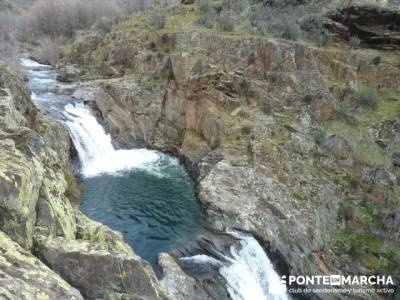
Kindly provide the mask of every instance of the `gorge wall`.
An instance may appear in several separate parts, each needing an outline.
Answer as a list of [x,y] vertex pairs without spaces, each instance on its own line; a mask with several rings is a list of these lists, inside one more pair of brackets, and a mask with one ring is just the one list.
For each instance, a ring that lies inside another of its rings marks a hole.
[[121,234],[113,231],[101,224],[90,220],[71,205],[72,198],[69,193],[73,183],[73,177],[70,173],[70,140],[67,129],[61,124],[51,120],[38,110],[31,100],[29,91],[26,87],[24,81],[11,71],[9,67],[1,63],[0,68],[0,233],[0,299],[96,299],[100,298],[119,299],[166,299],[149,264],[134,254],[131,248],[124,242]]

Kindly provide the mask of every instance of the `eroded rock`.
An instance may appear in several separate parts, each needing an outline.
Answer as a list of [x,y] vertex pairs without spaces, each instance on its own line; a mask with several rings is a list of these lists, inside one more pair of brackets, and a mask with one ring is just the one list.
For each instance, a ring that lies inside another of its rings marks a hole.
[[74,300],[83,299],[79,291],[72,287],[57,274],[26,250],[22,249],[19,245],[10,239],[7,235],[0,231],[0,298],[9,299],[46,299],[51,300],[55,299],[66,300]]

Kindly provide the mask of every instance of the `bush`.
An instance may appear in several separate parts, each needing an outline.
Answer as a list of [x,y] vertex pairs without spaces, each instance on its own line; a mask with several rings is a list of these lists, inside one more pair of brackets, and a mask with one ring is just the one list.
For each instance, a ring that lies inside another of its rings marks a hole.
[[104,33],[108,33],[111,32],[111,31],[113,24],[112,20],[111,20],[107,18],[103,17],[101,18],[95,22],[94,27],[97,30]]
[[200,0],[199,5],[199,10],[200,14],[204,15],[206,14],[210,14],[215,15],[216,13],[215,8],[211,0]]
[[221,4],[222,10],[225,11],[232,11],[236,13],[239,13],[243,11],[247,5],[247,2],[244,0],[223,0]]
[[166,21],[166,16],[160,11],[154,10],[150,15],[148,21],[149,25],[153,27],[158,30],[164,29]]
[[323,23],[321,17],[317,15],[311,14],[303,17],[300,22],[300,26],[303,30],[308,31],[315,32],[324,30],[323,29]]
[[17,20],[16,16],[9,11],[0,12],[0,58],[4,59],[13,69],[19,73],[22,73],[22,69],[19,60],[20,51],[19,50],[19,44],[16,37],[17,33]]
[[356,36],[352,36],[350,39],[349,44],[351,48],[358,48],[360,46],[361,40]]
[[289,40],[293,40],[295,41],[301,38],[302,32],[300,27],[295,22],[285,20],[283,26],[281,36],[281,37]]
[[358,96],[358,104],[361,106],[373,108],[377,108],[376,107],[378,103],[378,97],[376,92],[372,89],[366,89],[362,91],[361,91]]
[[320,146],[325,142],[326,136],[325,132],[320,128],[315,134],[314,136],[314,140],[316,144]]
[[332,37],[329,31],[325,29],[321,30],[323,31],[319,31],[315,33],[315,37],[316,43],[319,47],[324,47],[329,46],[332,42]]
[[380,64],[382,59],[381,56],[377,56],[373,58],[371,62],[373,64],[376,66]]
[[348,117],[349,108],[348,107],[345,103],[340,103],[336,105],[334,111],[334,116],[339,119],[347,119]]
[[214,25],[214,20],[216,15],[216,11],[211,1],[209,0],[201,0],[199,6],[199,8],[200,16],[196,23],[207,28],[212,28]]
[[120,14],[120,11],[113,1],[103,0],[88,0],[84,1],[78,0],[38,0],[22,17],[22,30],[24,35],[29,37],[34,36],[47,35],[54,39],[60,35],[68,37],[72,37],[76,30],[84,29],[90,27],[98,20],[102,18],[110,18]]
[[54,66],[58,63],[60,56],[59,48],[55,42],[49,38],[45,38],[41,40],[40,41],[40,45],[39,56],[41,60],[45,61],[51,65]]
[[261,111],[267,115],[271,115],[272,111],[272,109],[270,103],[266,101],[262,101],[264,102],[261,102],[260,107]]
[[241,131],[242,135],[250,135],[252,133],[253,127],[250,125],[244,125],[241,127]]
[[197,21],[197,24],[210,29],[214,27],[214,17],[213,17],[209,15],[201,15]]
[[154,5],[154,1],[148,0],[116,0],[116,1],[118,5],[122,10],[124,12],[128,15],[139,11],[143,11]]
[[218,26],[220,30],[225,31],[233,31],[234,29],[234,19],[230,16],[226,14],[225,14],[218,16]]

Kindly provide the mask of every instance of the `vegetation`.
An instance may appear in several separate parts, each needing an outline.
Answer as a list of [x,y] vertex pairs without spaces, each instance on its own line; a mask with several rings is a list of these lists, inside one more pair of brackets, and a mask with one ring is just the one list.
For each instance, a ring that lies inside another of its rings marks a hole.
[[399,248],[393,245],[384,243],[377,235],[368,233],[358,233],[348,229],[336,235],[335,240],[344,243],[350,247],[350,254],[351,258],[358,262],[367,269],[379,271],[396,268],[399,261],[399,258],[397,254]]
[[358,48],[360,46],[361,40],[356,36],[352,36],[350,39],[349,44],[351,48]]
[[154,27],[156,30],[160,30],[164,28],[165,27],[166,19],[165,15],[160,11],[158,10],[153,10],[150,14],[148,21],[150,26]]
[[267,101],[263,101],[262,103],[261,101],[260,107],[261,111],[267,115],[271,115],[272,111],[272,108],[269,102]]
[[231,16],[227,14],[223,14],[218,17],[218,25],[221,31],[233,31],[234,27],[234,20]]
[[374,89],[368,88],[365,89],[363,89],[359,94],[357,100],[359,105],[362,106],[372,108],[376,108],[378,103],[378,96]]
[[49,38],[45,37],[47,38],[43,38],[40,42],[40,51],[39,53],[40,59],[48,63],[53,66],[55,66],[58,62],[60,57],[60,53],[59,48],[55,42]]
[[322,129],[318,129],[314,136],[314,140],[317,145],[320,146],[324,143],[326,139],[326,135],[324,130]]
[[72,205],[74,205],[78,204],[80,197],[82,189],[82,186],[78,182],[74,175],[72,174],[70,170],[64,170],[64,177],[67,183],[67,187],[65,191],[65,195],[70,201]]
[[251,134],[253,130],[253,127],[250,125],[244,125],[241,127],[241,131],[242,135],[246,135],[246,136]]
[[371,62],[373,64],[376,66],[380,64],[382,59],[381,56],[377,56],[373,58]]
[[286,38],[284,39],[292,40],[296,41],[296,40],[300,39],[302,32],[300,26],[295,23],[289,20],[285,20],[283,24],[283,28],[282,30],[281,37]]
[[349,115],[349,109],[346,103],[339,103],[335,106],[334,111],[334,117],[337,119],[347,120]]

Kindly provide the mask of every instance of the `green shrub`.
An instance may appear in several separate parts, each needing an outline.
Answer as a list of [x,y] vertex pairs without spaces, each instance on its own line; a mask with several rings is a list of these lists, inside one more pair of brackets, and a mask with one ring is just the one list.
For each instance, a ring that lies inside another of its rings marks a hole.
[[379,65],[380,64],[382,59],[381,56],[377,56],[373,58],[371,62],[371,63],[375,65]]
[[155,10],[151,12],[151,13],[148,20],[149,25],[153,27],[158,30],[160,30],[164,28],[166,21],[166,17],[161,11]]
[[239,13],[243,11],[247,5],[247,1],[243,0],[222,0],[221,7],[223,11],[232,11],[236,13]]
[[351,48],[358,48],[360,46],[361,40],[356,36],[352,36],[350,39],[349,44]]
[[346,119],[348,118],[349,110],[348,106],[344,103],[340,103],[335,106],[334,113],[333,113],[336,118],[341,119]]
[[204,15],[209,14],[215,15],[216,13],[215,8],[211,0],[201,0],[199,3],[199,10],[200,14]]
[[215,21],[213,17],[211,17],[208,15],[203,15],[202,17],[201,15],[197,21],[197,24],[210,29],[214,27],[214,25]]
[[315,143],[320,146],[324,143],[326,139],[326,135],[324,131],[321,129],[317,129],[319,130],[315,133],[314,138]]
[[331,34],[328,30],[324,29],[323,30],[315,32],[315,38],[316,44],[320,47],[324,47],[329,46],[332,42],[332,38]]
[[241,131],[242,135],[250,135],[252,133],[253,127],[250,125],[244,125],[241,127]]
[[209,0],[201,0],[199,6],[200,17],[197,21],[197,24],[203,26],[207,28],[213,28],[215,23],[216,11],[214,7],[212,2]]
[[378,103],[378,96],[376,92],[372,89],[365,89],[360,92],[357,99],[360,106],[368,107],[372,108],[376,108],[376,107]]
[[306,94],[303,98],[303,102],[306,104],[308,104],[308,105],[312,103],[314,97],[312,97],[314,96],[310,94]]
[[314,32],[323,30],[323,22],[320,16],[312,14],[311,14],[303,17],[300,22],[300,26],[303,30],[308,31]]
[[264,102],[261,102],[260,107],[261,111],[267,115],[271,115],[272,111],[272,109],[270,103],[266,101],[262,101]]
[[300,27],[296,23],[292,21],[287,20],[285,21],[284,21],[281,34],[281,37],[289,40],[293,40],[295,41],[301,38],[302,32]]
[[221,31],[233,31],[234,29],[234,18],[227,14],[223,14],[218,17],[218,26]]

